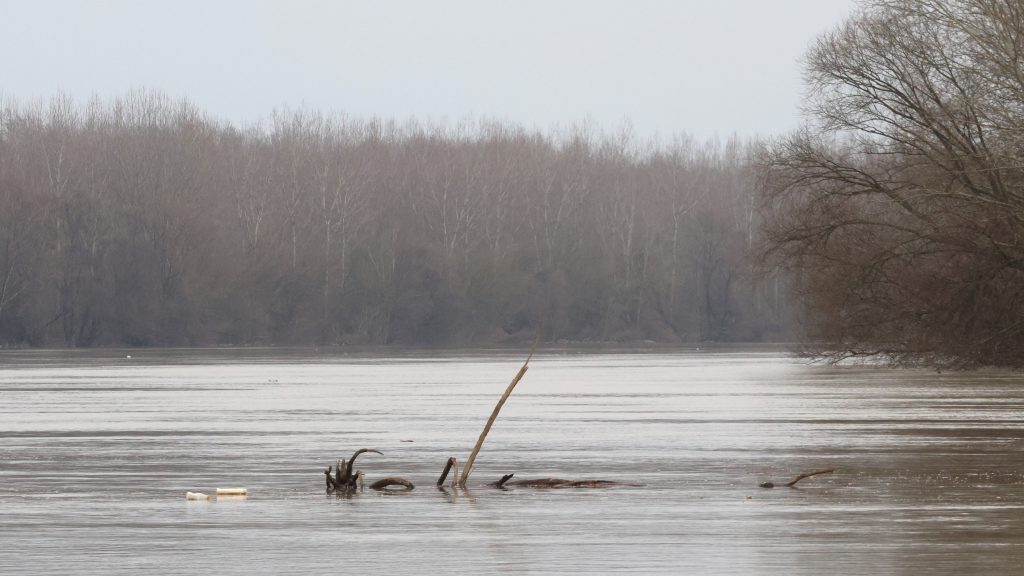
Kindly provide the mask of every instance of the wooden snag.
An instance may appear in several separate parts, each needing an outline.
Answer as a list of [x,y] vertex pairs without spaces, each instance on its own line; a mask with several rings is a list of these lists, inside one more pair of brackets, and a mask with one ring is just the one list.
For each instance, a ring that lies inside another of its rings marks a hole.
[[338,461],[334,477],[331,477],[330,466],[325,472],[328,492],[333,491],[353,491],[360,486],[362,479],[362,474],[358,471],[353,474],[353,467],[356,460],[361,454],[368,453],[382,454],[383,453],[375,449],[363,448],[354,452],[352,456],[349,460],[343,460]]
[[[443,470],[436,483],[437,486],[443,486],[443,485],[453,466],[456,466],[456,461],[455,457],[450,457],[447,461]],[[456,469],[456,477],[458,474],[457,467]]]
[[587,479],[581,480],[574,480],[554,478],[527,479],[510,481],[513,475],[513,473],[502,477],[503,478],[493,485],[500,488],[509,487],[534,488],[601,488],[624,487],[642,487],[642,484],[630,484],[616,481]]
[[459,486],[464,488],[470,476],[476,458],[487,436],[501,409],[516,386],[523,377],[527,371],[529,362],[534,354],[540,341],[541,335],[541,331],[538,327],[531,350],[526,360],[501,397],[494,408],[481,433],[469,457],[466,462],[463,470],[461,476],[457,476]]

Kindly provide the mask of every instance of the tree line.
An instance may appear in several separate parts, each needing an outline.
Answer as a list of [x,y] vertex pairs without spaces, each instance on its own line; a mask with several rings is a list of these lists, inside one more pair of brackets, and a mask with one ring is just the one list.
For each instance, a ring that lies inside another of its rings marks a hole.
[[699,144],[684,135],[663,144],[633,138],[627,129],[607,134],[580,125],[564,131],[531,131],[509,123],[487,121],[431,124],[353,118],[310,111],[279,111],[263,124],[239,126],[212,119],[192,105],[154,92],[135,92],[120,98],[79,104],[63,96],[44,102],[7,102],[0,110],[0,343],[8,345],[85,346],[107,345],[170,346],[274,344],[456,344],[522,341],[542,322],[549,340],[592,341],[772,341],[792,335],[791,313],[778,275],[757,275],[749,255],[759,236],[753,145],[739,141]]

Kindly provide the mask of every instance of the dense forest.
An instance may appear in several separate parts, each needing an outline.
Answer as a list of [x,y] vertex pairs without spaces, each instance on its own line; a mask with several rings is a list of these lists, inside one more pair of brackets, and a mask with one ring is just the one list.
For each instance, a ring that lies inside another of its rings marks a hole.
[[263,125],[239,127],[212,119],[191,105],[149,91],[79,104],[61,96],[47,102],[8,102],[0,111],[0,344],[44,346],[273,344],[492,343],[523,340],[543,321],[548,340],[637,341],[777,340],[793,333],[780,278],[758,273],[751,259],[759,225],[750,145],[739,142],[700,144],[681,136],[664,145],[632,138],[628,129],[606,135],[584,127],[540,133],[497,121],[427,124],[329,116],[313,111],[279,111]]
[[769,256],[790,270],[806,307],[811,350],[837,359],[853,356],[887,357],[898,363],[1024,366],[1024,17],[1024,5],[1018,0],[870,0],[860,3],[858,13],[835,30],[821,37],[806,56],[809,122],[805,130],[771,143],[760,158],[766,203],[764,212]]

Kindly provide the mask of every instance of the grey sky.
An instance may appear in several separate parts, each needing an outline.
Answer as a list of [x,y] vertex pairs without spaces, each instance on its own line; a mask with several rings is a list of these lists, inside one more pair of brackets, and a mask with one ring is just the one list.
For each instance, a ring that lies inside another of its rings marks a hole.
[[609,129],[629,118],[639,135],[685,131],[699,137],[780,133],[797,125],[801,86],[799,57],[818,34],[838,24],[852,8],[852,0],[620,0],[489,1],[485,0],[381,1],[140,1],[0,0],[0,95],[21,100],[50,96],[60,90],[80,99],[121,94],[132,88],[151,88],[187,98],[217,117],[243,122],[267,117],[273,108],[305,106],[360,115],[441,119],[487,116],[543,128],[587,119]]

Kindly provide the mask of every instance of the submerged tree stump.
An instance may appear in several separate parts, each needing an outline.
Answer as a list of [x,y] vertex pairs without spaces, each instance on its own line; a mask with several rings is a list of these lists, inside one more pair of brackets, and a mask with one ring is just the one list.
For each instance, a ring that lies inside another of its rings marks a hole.
[[335,474],[332,476],[331,471],[331,467],[324,471],[326,479],[327,492],[335,492],[348,493],[356,491],[362,485],[363,479],[363,475],[361,471],[353,472],[354,463],[358,456],[365,453],[370,453],[383,454],[375,449],[362,448],[353,453],[352,457],[347,461],[343,459],[338,462]]

